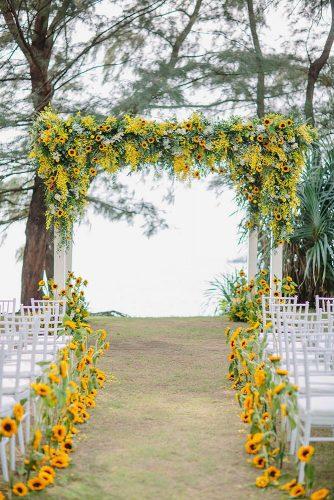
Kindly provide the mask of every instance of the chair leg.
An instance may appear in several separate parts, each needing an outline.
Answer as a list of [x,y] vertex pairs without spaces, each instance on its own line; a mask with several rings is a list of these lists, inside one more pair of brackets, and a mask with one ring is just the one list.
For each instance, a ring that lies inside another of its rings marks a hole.
[[296,448],[296,444],[298,440],[298,429],[296,428],[291,431],[290,440],[290,455],[295,455]]
[[25,452],[24,436],[22,423],[21,423],[18,428],[18,440],[20,448],[21,453],[24,454]]
[[10,467],[12,471],[15,471],[16,467],[16,438],[14,434],[10,439]]
[[9,476],[7,460],[6,451],[6,440],[2,439],[0,443],[0,452],[1,466],[3,478],[5,482],[9,482]]
[[[311,434],[311,422],[309,418],[309,417],[306,419],[304,433],[302,444],[306,447],[309,443]],[[300,461],[299,464],[299,468],[298,481],[299,483],[303,483],[305,474],[305,462]]]
[[29,443],[30,438],[30,434],[31,416],[31,407],[30,400],[28,400],[26,404],[26,409],[25,424],[25,428],[26,442]]

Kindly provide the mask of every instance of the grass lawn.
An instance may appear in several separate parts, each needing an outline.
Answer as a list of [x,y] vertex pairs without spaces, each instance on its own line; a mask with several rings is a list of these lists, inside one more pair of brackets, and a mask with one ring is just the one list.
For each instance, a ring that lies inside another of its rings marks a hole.
[[[97,398],[97,405],[89,422],[81,427],[81,432],[75,441],[77,449],[73,456],[73,466],[59,474],[55,486],[38,495],[42,499],[46,498],[95,500],[112,499],[136,500],[151,499],[236,499],[282,498],[282,494],[273,488],[268,491],[259,490],[253,485],[257,472],[248,463],[242,446],[247,428],[238,419],[239,409],[225,376],[227,368],[227,350],[223,333],[224,323],[220,318],[154,318],[132,319],[94,318],[94,326],[112,328],[112,347],[101,363],[101,367],[118,380],[107,385]],[[315,462],[322,486],[334,487],[334,445],[316,445]]]

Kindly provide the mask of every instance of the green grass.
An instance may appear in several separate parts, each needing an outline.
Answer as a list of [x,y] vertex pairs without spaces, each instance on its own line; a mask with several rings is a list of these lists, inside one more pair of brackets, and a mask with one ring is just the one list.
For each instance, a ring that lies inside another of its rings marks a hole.
[[[94,318],[94,326],[109,328],[112,324],[112,348],[101,364],[101,368],[115,375],[117,380],[107,385],[97,398],[97,405],[89,422],[85,424],[75,442],[76,446],[71,467],[65,471],[59,472],[55,486],[37,495],[41,498],[100,500],[109,499],[139,500],[150,499],[168,500],[199,499],[236,499],[281,498],[282,494],[276,490],[260,491],[253,485],[257,472],[247,462],[243,449],[246,428],[239,420],[239,409],[225,376],[227,368],[227,350],[223,333],[224,323],[220,318],[146,318],[140,319]],[[322,485],[333,486],[333,445],[318,446],[315,461]]]

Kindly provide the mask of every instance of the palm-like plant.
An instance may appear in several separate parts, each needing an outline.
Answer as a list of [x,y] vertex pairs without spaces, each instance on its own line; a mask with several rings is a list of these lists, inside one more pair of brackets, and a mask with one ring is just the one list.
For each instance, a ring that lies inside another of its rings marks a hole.
[[313,150],[308,159],[299,188],[300,206],[299,212],[295,222],[294,232],[289,243],[286,248],[286,273],[292,275],[297,282],[301,284],[299,292],[302,298],[312,300],[315,294],[325,295],[333,293],[334,289],[334,147],[322,146]]

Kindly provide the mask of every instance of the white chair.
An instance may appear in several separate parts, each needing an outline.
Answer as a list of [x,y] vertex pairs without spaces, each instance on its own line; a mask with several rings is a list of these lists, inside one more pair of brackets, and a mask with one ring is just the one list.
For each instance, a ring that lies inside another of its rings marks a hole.
[[[298,406],[299,416],[302,427],[302,433],[299,437],[302,445],[306,446],[311,442],[329,441],[334,443],[334,437],[333,433],[334,425],[334,382],[331,388],[327,386],[320,392],[318,387],[314,390],[312,379],[315,358],[318,360],[320,373],[332,375],[334,381],[334,334],[328,332],[324,334],[318,334],[316,339],[314,334],[311,339],[306,336],[303,340],[305,389],[305,394],[298,396]],[[317,427],[327,428],[331,430],[331,436],[316,436],[312,435],[312,428]],[[305,465],[302,461],[299,466],[299,482],[303,482]]]
[[0,300],[0,317],[2,317],[10,315],[15,315],[16,305],[16,299],[14,298],[12,299],[4,300]]
[[321,297],[318,295],[315,296],[315,301],[316,311],[319,315],[323,312],[329,312],[327,308],[331,306],[333,311],[334,303],[334,298],[332,297]]

